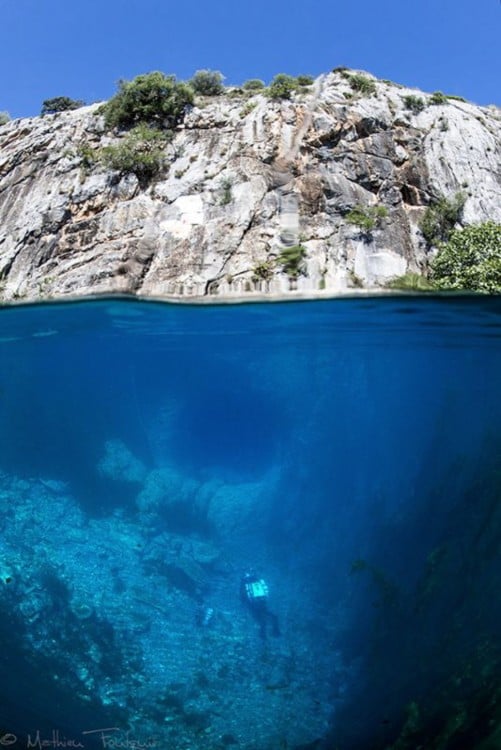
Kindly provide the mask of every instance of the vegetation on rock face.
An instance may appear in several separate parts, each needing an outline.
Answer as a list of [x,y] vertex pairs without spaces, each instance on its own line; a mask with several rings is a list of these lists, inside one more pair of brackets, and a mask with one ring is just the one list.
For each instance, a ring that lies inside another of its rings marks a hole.
[[416,114],[424,110],[426,104],[422,98],[414,95],[409,95],[404,97],[403,101],[406,108]]
[[431,291],[435,289],[434,284],[424,276],[418,273],[412,272],[408,272],[402,276],[394,278],[388,282],[386,286],[390,289],[410,291]]
[[376,85],[374,81],[365,76],[361,74],[353,74],[346,76],[353,90],[361,94],[369,96],[376,92]]
[[79,158],[81,162],[81,166],[84,171],[90,170],[99,160],[100,156],[99,149],[92,148],[88,143],[82,142],[77,146],[76,153]]
[[224,87],[223,83],[224,77],[221,72],[206,69],[196,71],[196,72],[190,81],[190,85],[197,94],[208,96],[220,96],[224,91]]
[[439,91],[435,91],[431,96],[429,102],[433,105],[443,105],[448,104],[448,99],[446,95]]
[[289,99],[296,89],[296,80],[294,77],[284,74],[277,74],[273,79],[268,89],[269,96],[273,99]]
[[296,82],[299,87],[307,87],[313,84],[314,80],[312,76],[303,74],[298,76],[297,75]]
[[74,100],[66,96],[60,96],[45,100],[42,103],[41,115],[54,114],[60,112],[74,110],[84,106],[84,102],[80,100]]
[[447,94],[446,97],[448,100],[457,101],[464,103],[468,102],[467,101],[464,97],[457,95],[451,94]]
[[273,277],[274,269],[278,266],[281,272],[285,273],[291,279],[296,279],[302,275],[306,275],[306,267],[305,260],[307,253],[306,248],[299,244],[288,247],[282,248],[277,257],[268,259],[264,261],[257,263],[252,270],[252,281],[255,283],[261,281],[268,281]]
[[252,111],[256,108],[258,102],[254,101],[248,101],[242,108],[240,111],[239,115],[242,119],[248,115]]
[[190,86],[182,82],[177,82],[174,75],[166,75],[157,71],[137,76],[131,81],[120,81],[118,92],[103,108],[106,125],[111,128],[116,127],[126,129],[142,123],[161,128],[173,128],[182,120],[189,105],[193,104],[194,94]]
[[465,196],[461,193],[457,193],[453,199],[448,199],[444,196],[440,197],[431,204],[426,210],[420,224],[420,228],[428,246],[436,245],[440,242],[446,242],[449,238],[455,226],[461,219],[463,209],[465,202]]
[[259,263],[254,266],[252,274],[252,279],[254,283],[261,281],[267,281],[271,279],[273,275],[273,263],[270,259]]
[[282,249],[278,257],[278,263],[280,264],[282,272],[286,273],[289,278],[296,279],[301,275],[305,275],[306,273],[305,259],[306,255],[306,248],[301,245],[296,245]]
[[289,99],[295,91],[303,93],[314,83],[314,79],[308,75],[300,75],[295,77],[284,74],[277,74],[273,79],[268,89],[268,95],[273,99]]
[[11,120],[9,113],[5,111],[1,111],[0,114],[0,126],[5,124]]
[[364,232],[369,233],[374,229],[379,227],[382,221],[388,214],[386,207],[379,205],[365,207],[357,206],[346,215],[346,221],[350,224],[357,226]]
[[163,166],[163,152],[168,139],[165,133],[143,125],[139,125],[130,131],[118,144],[105,147],[101,150],[100,157],[104,165],[108,168],[117,171],[121,174],[135,174],[141,185],[147,184],[154,176],[160,172]]
[[221,181],[220,185],[221,195],[220,201],[220,205],[225,205],[229,204],[232,200],[232,184],[233,186],[232,179],[226,178]]
[[469,226],[462,229],[453,231],[447,243],[441,245],[438,254],[431,264],[431,278],[437,288],[444,289],[471,290],[492,293],[501,293],[501,225],[490,222],[482,224]]
[[259,91],[265,88],[265,83],[260,79],[250,79],[245,81],[242,87],[245,91]]

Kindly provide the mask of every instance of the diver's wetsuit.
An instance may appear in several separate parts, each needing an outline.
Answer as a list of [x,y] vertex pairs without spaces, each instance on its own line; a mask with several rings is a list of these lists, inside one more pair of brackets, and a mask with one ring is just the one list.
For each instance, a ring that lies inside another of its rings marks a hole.
[[267,636],[267,623],[271,623],[271,629],[272,635],[276,637],[280,635],[280,630],[277,616],[268,609],[268,600],[267,602],[268,590],[264,581],[256,576],[248,574],[241,580],[241,597],[245,602],[254,618],[260,624],[260,634],[262,639],[265,640]]

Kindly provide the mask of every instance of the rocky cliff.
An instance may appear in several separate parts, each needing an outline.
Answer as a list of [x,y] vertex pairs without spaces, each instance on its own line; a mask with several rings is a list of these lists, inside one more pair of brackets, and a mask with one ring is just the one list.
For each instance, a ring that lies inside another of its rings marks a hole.
[[[49,298],[115,292],[152,296],[211,296],[227,298],[298,291],[311,295],[342,292],[357,287],[375,289],[408,272],[424,273],[433,251],[418,228],[426,208],[441,196],[452,197],[461,192],[466,199],[461,220],[464,225],[489,220],[501,222],[501,111],[493,106],[484,108],[453,98],[435,97],[367,76],[376,86],[373,94],[356,93],[345,70],[319,76],[311,87],[288,100],[272,101],[266,96],[229,88],[223,96],[198,99],[165,148],[161,173],[146,184],[133,173],[121,174],[87,158],[89,152],[124,140],[124,134],[106,132],[98,104],[50,116],[11,121],[0,128],[0,282],[1,300]],[[285,261],[284,248],[304,247],[304,257],[291,272]],[[353,209],[377,218],[370,230],[353,221]],[[421,106],[411,106],[420,97]]]

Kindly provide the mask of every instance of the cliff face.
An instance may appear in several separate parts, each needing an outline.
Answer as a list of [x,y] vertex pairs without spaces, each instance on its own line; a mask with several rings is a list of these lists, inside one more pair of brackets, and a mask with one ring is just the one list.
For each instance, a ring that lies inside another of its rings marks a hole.
[[[84,151],[120,141],[123,136],[106,133],[96,105],[61,114],[9,122],[0,131],[0,300],[31,299],[114,292],[152,296],[181,295],[230,297],[255,293],[285,293],[293,288],[309,294],[342,292],[355,287],[377,288],[408,271],[424,272],[431,255],[418,226],[427,205],[441,195],[464,194],[463,224],[501,219],[501,111],[495,107],[482,108],[454,99],[438,105],[430,103],[430,96],[375,79],[376,93],[370,97],[354,93],[346,77],[340,72],[321,75],[307,93],[295,94],[291,100],[275,102],[259,94],[249,98],[230,91],[223,97],[200,99],[165,150],[164,171],[146,186],[133,174],[122,176],[98,163],[86,167]],[[385,215],[374,229],[366,232],[346,219],[356,206],[386,208]],[[303,273],[293,279],[279,259],[283,249],[300,244],[306,249]],[[416,115],[407,108],[404,97],[421,95],[427,106]]]

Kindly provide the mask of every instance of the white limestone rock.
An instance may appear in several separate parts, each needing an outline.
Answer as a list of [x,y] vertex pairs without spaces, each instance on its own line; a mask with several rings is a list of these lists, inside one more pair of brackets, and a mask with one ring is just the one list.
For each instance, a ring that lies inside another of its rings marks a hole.
[[[418,227],[427,205],[436,197],[464,194],[463,224],[501,219],[500,110],[453,100],[434,106],[428,94],[373,79],[377,93],[367,97],[354,92],[342,70],[320,76],[306,93],[295,94],[290,101],[271,101],[262,94],[238,97],[235,92],[195,105],[164,150],[165,170],[149,185],[141,185],[137,177],[109,172],[98,162],[85,166],[81,146],[97,150],[118,140],[115,134],[106,132],[97,105],[46,117],[11,121],[0,128],[0,300],[26,300],[116,292],[155,296],[231,298],[255,294],[287,294],[293,290],[312,296],[352,290],[354,280],[373,290],[407,271],[425,271],[435,249],[428,248]],[[380,228],[365,237],[345,220],[351,208],[384,205],[389,215]],[[289,280],[278,259],[283,248],[301,243],[307,250],[305,275]],[[417,114],[406,108],[405,96],[421,97],[427,106]]]

